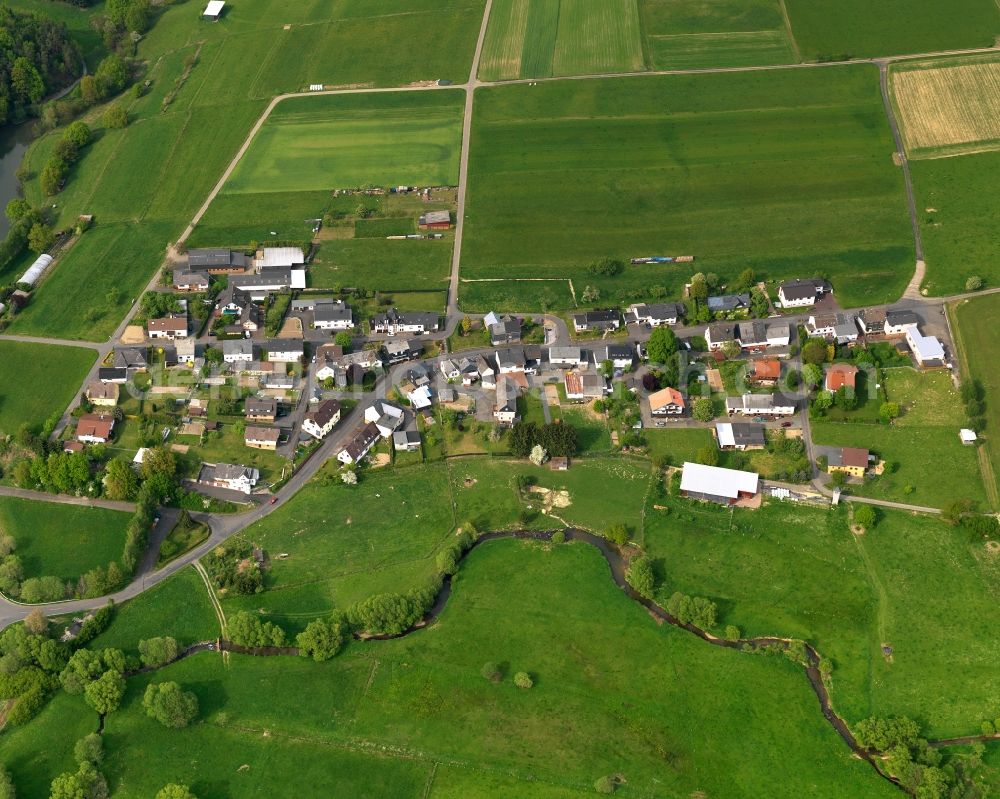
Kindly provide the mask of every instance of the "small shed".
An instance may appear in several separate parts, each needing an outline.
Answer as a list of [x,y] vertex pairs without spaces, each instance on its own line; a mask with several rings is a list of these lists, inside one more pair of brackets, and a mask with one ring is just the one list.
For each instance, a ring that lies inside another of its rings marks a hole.
[[203,18],[213,21],[217,21],[221,18],[225,4],[224,0],[209,0],[209,1],[203,13]]
[[551,457],[549,464],[550,471],[566,471],[569,467],[569,459],[564,456]]
[[976,432],[970,429],[964,428],[960,430],[960,439],[963,445],[974,445],[978,438]]
[[449,229],[451,226],[451,219],[450,212],[446,210],[440,211],[429,211],[419,217],[418,226],[422,229]]

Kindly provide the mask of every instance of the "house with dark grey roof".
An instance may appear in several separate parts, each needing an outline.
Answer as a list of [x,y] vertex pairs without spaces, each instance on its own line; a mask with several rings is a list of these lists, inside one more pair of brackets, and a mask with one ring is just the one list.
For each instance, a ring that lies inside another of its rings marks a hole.
[[506,344],[518,343],[521,339],[521,320],[509,315],[504,315],[488,326],[492,346],[498,346]]
[[176,290],[189,292],[202,291],[207,291],[210,285],[210,279],[207,273],[198,271],[190,271],[178,268],[173,271],[173,286]]
[[341,405],[336,399],[330,399],[321,402],[314,408],[310,409],[305,415],[302,425],[302,430],[317,439],[321,439],[328,435],[339,421],[341,416]]
[[664,325],[675,325],[683,318],[685,310],[684,305],[679,303],[662,303],[646,304],[632,304],[628,309],[629,321],[647,325],[651,327],[656,327]]
[[116,347],[114,351],[114,359],[113,363],[116,368],[121,368],[141,370],[147,369],[148,365],[147,353],[145,348],[131,347]]
[[599,366],[606,361],[609,361],[614,369],[626,369],[632,367],[636,352],[632,344],[609,344],[596,347],[593,352],[593,359],[595,364]]
[[735,342],[738,338],[737,326],[733,323],[729,322],[718,322],[709,325],[706,330],[705,339],[710,351],[714,351],[719,349],[726,343],[731,341]]
[[810,278],[808,279],[796,279],[783,282],[779,287],[778,296],[783,308],[810,307],[814,305],[817,299],[828,291],[832,290],[828,282],[819,278]]
[[589,311],[573,315],[574,328],[576,332],[618,330],[622,325],[621,313],[616,309]]
[[365,457],[380,437],[380,432],[374,423],[366,423],[357,428],[348,444],[341,450],[337,457],[340,462],[347,464],[356,463]]
[[227,249],[193,249],[188,251],[188,263],[189,271],[206,271],[210,274],[226,274],[244,272],[250,265],[250,258],[245,254]]
[[764,449],[766,445],[765,428],[760,424],[745,422],[720,423],[716,423],[716,439],[720,449],[730,449],[742,451]]
[[418,340],[412,339],[406,340],[407,339],[388,341],[383,344],[382,349],[383,354],[387,363],[391,365],[415,358],[419,357],[423,350],[423,344]]
[[887,335],[905,335],[907,327],[911,325],[919,325],[921,321],[920,317],[914,312],[909,310],[890,310],[885,313],[884,333]]
[[707,302],[707,307],[712,313],[731,312],[749,309],[750,303],[750,293],[735,294],[721,295],[708,297]]
[[370,320],[371,332],[386,334],[392,336],[400,334],[421,334],[427,332],[433,332],[439,329],[439,315],[431,312],[401,312],[395,307],[384,313],[373,316]]
[[244,414],[246,419],[250,421],[263,421],[272,422],[276,419],[278,412],[278,403],[276,399],[272,398],[256,398],[252,397],[245,400]]
[[351,308],[342,300],[317,300],[313,310],[315,328],[323,330],[346,331],[353,329],[353,316]]

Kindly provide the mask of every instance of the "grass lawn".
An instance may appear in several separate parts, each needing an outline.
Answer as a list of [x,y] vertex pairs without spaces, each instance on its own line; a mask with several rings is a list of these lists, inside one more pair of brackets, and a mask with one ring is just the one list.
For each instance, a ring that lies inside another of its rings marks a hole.
[[753,66],[796,62],[798,59],[778,0],[715,0],[709,4],[694,0],[642,0],[641,5],[648,56],[654,69],[690,69],[710,67]]
[[121,558],[129,515],[123,512],[102,509],[4,497],[0,497],[0,531],[15,538],[17,544],[16,553],[21,559],[25,577],[56,576],[65,581],[74,580],[97,565],[106,568],[109,562]]
[[612,446],[609,429],[604,420],[590,412],[581,409],[571,404],[566,404],[551,408],[554,415],[558,411],[563,422],[572,425],[576,430],[580,453],[587,454],[606,453],[611,452]]
[[[892,146],[873,66],[836,69],[590,80],[486,88],[477,99],[472,137],[469,198],[463,255],[462,308],[476,310],[572,307],[569,279],[578,296],[588,284],[601,291],[599,304],[643,296],[655,285],[678,297],[692,269],[686,265],[630,266],[613,278],[590,275],[586,264],[608,255],[627,261],[638,254],[695,255],[697,271],[712,271],[727,280],[749,265],[764,279],[781,279],[816,270],[829,274],[844,306],[896,299],[912,273],[912,244],[899,174],[887,156]],[[553,280],[545,283],[505,280],[483,283],[467,281],[528,277]]]
[[[49,417],[63,412],[80,387],[86,375],[97,358],[92,350],[70,346],[62,347],[6,341],[0,341],[0,360],[8,377],[0,382],[0,432],[11,435],[16,433],[21,424],[27,423],[37,431]],[[58,382],[52,380],[58,374]]]
[[[986,479],[996,485],[996,475],[1000,470],[1000,377],[991,366],[992,355],[1000,344],[1000,335],[993,324],[984,324],[983,319],[993,319],[995,314],[1000,313],[1000,295],[991,295],[949,307],[964,375],[970,375],[981,382],[985,391],[985,406],[986,430],[980,435],[983,440],[980,446],[983,451],[980,455]],[[996,489],[990,488],[990,494]]]
[[946,6],[927,0],[914,3],[906,0],[887,0],[877,3],[857,0],[784,0],[795,38],[805,60],[842,59],[929,52],[953,49],[991,47],[1000,31],[1000,9],[990,0],[956,0]]
[[[962,446],[957,431],[966,422],[958,393],[946,372],[920,372],[908,367],[886,369],[885,386],[889,401],[901,403],[902,415],[890,426],[860,423],[857,417],[847,423],[825,420],[812,422],[814,442],[821,445],[866,447],[883,459],[899,466],[896,471],[869,480],[862,486],[852,486],[851,490],[863,495],[940,508],[951,500],[966,497],[980,503],[987,501],[975,448]],[[934,453],[934,458],[928,458],[926,453]]]
[[208,539],[210,531],[207,525],[198,523],[188,518],[186,524],[183,520],[177,523],[160,545],[157,560],[157,567],[162,566]]
[[878,715],[905,714],[923,721],[931,738],[978,733],[981,720],[997,716],[996,694],[982,675],[990,669],[1000,642],[1000,635],[992,621],[1000,591],[1000,566],[995,555],[988,553],[982,542],[970,546],[964,533],[929,517],[887,510],[874,530],[858,539],[870,563],[877,596],[881,595],[878,611],[878,639],[892,646],[891,660],[873,651],[871,695],[872,711]]
[[1000,265],[995,257],[995,243],[1000,233],[1000,200],[990,188],[992,184],[991,176],[1000,170],[1000,152],[985,152],[957,157],[911,161],[911,167],[927,265],[927,273],[923,285],[933,296],[964,292],[966,280],[971,276],[980,276],[988,287],[997,287],[1000,283]]
[[[216,654],[197,655],[154,674],[130,680],[122,709],[107,718],[105,771],[118,796],[145,797],[169,780],[184,782],[200,795],[262,796],[313,791],[319,786],[348,795],[407,797],[439,789],[434,764],[443,762],[439,796],[537,796],[558,799],[593,790],[593,782],[604,774],[621,774],[626,796],[675,797],[702,791],[711,796],[807,795],[819,784],[829,798],[896,796],[895,790],[852,756],[820,714],[801,669],[782,658],[757,657],[711,647],[687,633],[656,624],[610,582],[606,563],[593,548],[582,545],[548,547],[502,540],[485,545],[466,560],[439,625],[399,641],[352,644],[338,659],[319,665],[303,659],[234,657],[226,668]],[[199,696],[199,722],[184,730],[167,730],[146,717],[139,701],[147,682],[174,679]],[[55,703],[40,718],[38,730],[58,736],[50,748],[57,754],[75,729],[59,730],[49,718]],[[499,661],[507,676],[500,685],[484,680],[478,672],[486,659]],[[509,675],[522,668],[536,679],[530,692],[514,688]],[[61,767],[59,760],[39,763],[38,771]],[[768,741],[768,747],[746,747],[746,740]],[[28,767],[14,760],[15,779]],[[83,707],[76,697],[59,703]]]
[[441,290],[447,290],[452,254],[453,240],[391,240],[370,238],[350,239],[324,241],[308,271],[308,279],[312,288],[328,288],[340,286],[391,292]]
[[667,501],[670,511],[647,511],[645,548],[653,559],[660,594],[668,596],[675,591],[711,598],[719,607],[720,624],[736,624],[745,636],[776,635],[800,638],[809,641],[834,662],[833,695],[837,710],[854,722],[870,714],[868,695],[873,660],[878,650],[873,644],[876,611],[874,590],[847,524],[845,513],[770,501],[757,511],[720,512],[708,506]]
[[93,649],[112,647],[128,652],[137,652],[138,641],[153,637],[173,636],[182,647],[204,640],[213,640],[220,635],[219,623],[213,609],[204,583],[193,567],[186,567],[163,582],[118,607],[112,625],[89,645]]
[[710,428],[647,428],[642,431],[642,435],[646,439],[650,458],[666,457],[670,465],[680,466],[686,461],[695,461],[699,449],[708,446],[715,447],[715,441]]
[[638,71],[644,69],[644,64],[638,0],[606,0],[599,4],[584,0],[545,0],[539,3],[528,0],[494,0],[479,72],[480,80],[498,80],[583,74]]
[[326,467],[320,475],[268,517],[246,529],[245,536],[266,551],[271,560],[264,593],[249,598],[227,597],[224,601],[227,612],[237,607],[260,608],[284,622],[304,626],[308,621],[337,607],[344,608],[368,595],[386,591],[407,590],[435,572],[434,554],[450,537],[457,521],[447,499],[450,494],[447,467],[442,464],[395,470],[387,468],[364,473],[357,488],[344,487],[332,466]]
[[452,185],[457,184],[464,92],[453,90],[291,98],[277,105],[225,186],[226,193],[239,193],[307,191],[367,186],[425,185]]
[[899,465],[896,471],[867,481],[863,486],[851,486],[849,490],[860,495],[932,507],[942,507],[956,498],[968,498],[988,508],[975,449],[963,446],[958,439],[958,428],[947,426],[884,426],[816,421],[812,423],[814,442],[820,445],[864,447],[885,460]]

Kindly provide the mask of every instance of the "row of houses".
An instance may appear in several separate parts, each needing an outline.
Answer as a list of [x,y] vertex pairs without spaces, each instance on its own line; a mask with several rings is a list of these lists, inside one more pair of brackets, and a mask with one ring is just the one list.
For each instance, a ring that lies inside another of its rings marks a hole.
[[708,325],[705,335],[706,342],[710,351],[715,351],[732,342],[749,351],[761,351],[771,348],[783,348],[789,345],[791,337],[790,325],[784,322],[768,323],[760,321],[736,322],[719,322]]

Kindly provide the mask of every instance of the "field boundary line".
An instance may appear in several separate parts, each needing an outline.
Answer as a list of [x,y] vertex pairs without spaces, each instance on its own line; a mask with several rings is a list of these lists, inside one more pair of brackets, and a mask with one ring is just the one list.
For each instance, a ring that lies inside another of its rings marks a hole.
[[786,32],[796,61],[802,63],[802,58],[800,49],[795,38],[789,14],[788,13],[785,0],[778,0],[779,7],[782,15]]
[[224,639],[228,634],[228,629],[225,615],[216,595],[210,580],[202,564],[196,560],[192,564],[204,583],[208,593],[209,598],[215,612],[220,625],[221,634]]
[[435,779],[438,765],[438,761],[434,761],[425,784],[421,799],[428,799],[431,793]]

